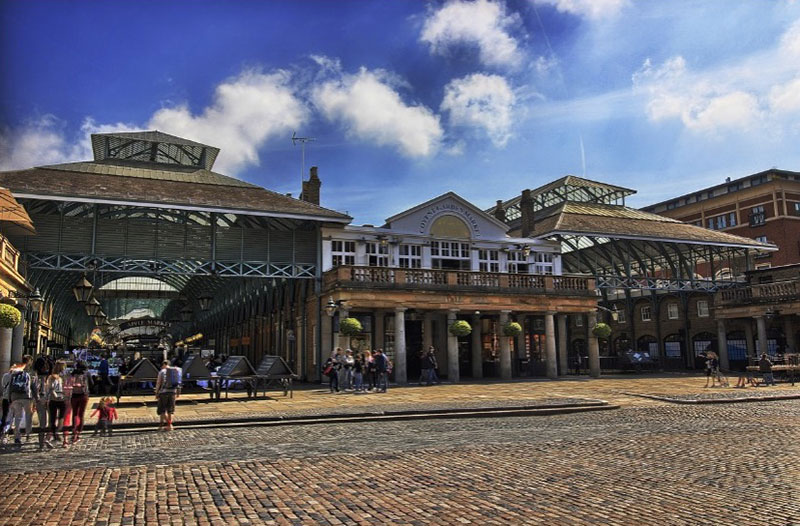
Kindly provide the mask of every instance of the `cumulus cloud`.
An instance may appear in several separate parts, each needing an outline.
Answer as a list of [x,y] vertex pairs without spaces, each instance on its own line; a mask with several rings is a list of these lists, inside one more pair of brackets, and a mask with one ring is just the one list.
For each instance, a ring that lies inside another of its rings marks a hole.
[[558,11],[592,19],[600,19],[616,15],[620,10],[628,4],[628,0],[533,0],[537,2],[553,5]]
[[800,19],[789,26],[772,47],[737,62],[726,64],[720,68],[692,71],[682,56],[673,57],[656,66],[648,58],[632,78],[635,91],[644,96],[647,116],[654,121],[679,119],[686,128],[695,132],[713,134],[726,131],[750,131],[758,128],[773,133],[786,128],[787,119],[794,119],[800,109],[800,78],[797,65],[800,61]]
[[258,149],[269,139],[280,134],[287,134],[308,120],[308,110],[301,99],[297,97],[290,83],[291,77],[287,72],[281,71],[266,73],[256,70],[248,70],[216,87],[213,103],[198,114],[193,114],[186,105],[164,108],[156,112],[149,121],[147,127],[219,147],[221,152],[214,168],[226,174],[237,174],[246,167],[260,164]]
[[73,140],[64,131],[65,125],[52,116],[47,116],[16,130],[6,130],[0,133],[0,169],[22,168],[62,162],[92,159],[92,153],[89,135],[93,133],[125,132],[146,129],[155,129],[221,148],[221,152],[213,169],[234,176],[247,167],[260,164],[258,149],[273,137],[291,132],[307,120],[309,112],[303,101],[295,94],[288,73],[281,71],[266,73],[256,70],[248,70],[216,86],[213,103],[195,115],[186,104],[159,109],[144,126],[129,123],[99,124],[89,117],[84,120],[78,136]]
[[362,67],[357,74],[341,74],[336,78],[323,82],[312,90],[311,97],[315,105],[327,119],[342,123],[350,136],[380,145],[395,147],[401,153],[409,157],[428,157],[439,149],[443,133],[439,119],[431,110],[422,105],[406,104],[396,89],[398,81],[383,71],[370,71]]
[[646,109],[649,119],[657,121],[678,117],[687,128],[701,132],[713,132],[734,128],[748,128],[758,121],[760,115],[759,100],[755,95],[741,90],[732,89],[726,85],[711,78],[693,76],[688,72],[685,60],[681,57],[673,57],[659,67],[654,67],[650,60],[646,60],[642,68],[633,76],[634,85],[649,96]]
[[477,46],[480,60],[484,64],[490,66],[508,66],[517,64],[521,59],[517,41],[509,32],[521,23],[517,14],[507,14],[502,4],[486,0],[466,1],[452,0],[439,9],[430,13],[423,25],[420,40],[428,44],[432,52],[445,55],[453,46],[466,45]]
[[511,136],[511,130],[515,96],[506,79],[500,76],[477,73],[460,79],[453,80],[446,86],[441,111],[449,113],[449,122],[451,126],[465,126],[482,128],[496,147],[504,147]]

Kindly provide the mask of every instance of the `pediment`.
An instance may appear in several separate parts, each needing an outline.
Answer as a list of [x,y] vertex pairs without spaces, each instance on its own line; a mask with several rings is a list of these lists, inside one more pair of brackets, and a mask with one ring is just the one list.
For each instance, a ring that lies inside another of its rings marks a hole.
[[464,223],[471,239],[500,239],[505,237],[508,227],[494,217],[452,192],[444,194],[387,219],[385,227],[400,233],[411,233],[419,235],[431,235],[431,229],[440,218],[448,218],[444,221],[451,221],[454,217]]

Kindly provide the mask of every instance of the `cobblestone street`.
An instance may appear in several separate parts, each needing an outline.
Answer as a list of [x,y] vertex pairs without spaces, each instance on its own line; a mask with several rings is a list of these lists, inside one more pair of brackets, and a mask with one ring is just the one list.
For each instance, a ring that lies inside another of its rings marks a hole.
[[30,442],[21,451],[0,455],[1,523],[6,525],[271,524],[337,525],[341,524],[452,525],[469,524],[747,525],[751,524],[800,525],[800,468],[800,400],[690,406],[651,401],[613,411],[541,417],[423,420],[404,422],[343,423],[302,426],[180,429],[169,435],[150,432],[117,433],[113,438],[86,438],[68,451],[38,452]]

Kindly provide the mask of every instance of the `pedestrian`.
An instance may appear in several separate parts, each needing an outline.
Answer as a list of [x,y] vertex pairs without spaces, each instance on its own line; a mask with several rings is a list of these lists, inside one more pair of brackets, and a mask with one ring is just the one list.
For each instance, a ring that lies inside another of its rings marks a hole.
[[376,391],[386,393],[388,390],[388,381],[389,363],[388,357],[384,354],[382,349],[378,349],[375,359],[375,364],[377,376],[377,380]]
[[[48,404],[50,435],[44,444],[52,448],[51,438],[54,441],[58,440],[63,424],[64,419],[66,412],[66,398],[63,375],[66,365],[63,360],[59,360],[55,364],[52,372],[47,381],[46,387]],[[66,433],[62,441],[62,446],[67,448]]]
[[[74,444],[80,440],[80,435],[83,429],[85,412],[89,399],[89,394],[92,384],[91,377],[87,371],[85,362],[77,361],[72,371],[67,377],[65,383],[65,390],[69,397],[69,403],[71,411],[72,431],[71,443]],[[66,430],[65,432],[65,441],[66,439]]]
[[769,384],[776,386],[773,375],[772,368],[773,364],[766,353],[762,353],[759,362],[759,370],[763,377],[763,383],[765,386]]
[[366,368],[367,382],[369,391],[375,391],[377,384],[377,374],[376,370],[375,359],[376,351],[371,352],[368,350],[364,352]]
[[[711,387],[715,387],[715,378],[713,364],[713,357],[711,352],[705,352],[705,367],[706,381],[705,388]],[[709,387],[709,383],[711,384]]]
[[420,370],[419,385],[422,386],[424,381],[428,385],[430,385],[430,369],[432,366],[428,353],[425,350],[421,349],[418,354],[420,361]]
[[39,449],[44,449],[46,436],[48,427],[48,415],[47,380],[51,373],[54,365],[51,358],[44,356],[40,356],[35,360],[33,368],[36,374],[32,379],[33,383],[32,391],[38,420],[38,427]]
[[356,392],[363,392],[363,374],[365,366],[363,355],[359,355],[354,358],[353,369],[353,387]]
[[96,436],[99,432],[101,436],[111,435],[111,425],[116,416],[116,411],[110,403],[112,399],[108,398],[101,398],[96,408],[90,416],[90,417],[99,416],[92,436]]
[[106,395],[108,388],[111,384],[109,377],[109,364],[106,353],[103,353],[99,364],[97,369],[99,378],[99,383],[98,394],[102,395]]
[[746,360],[740,363],[742,364],[738,368],[738,378],[736,388],[746,388],[747,386],[748,375],[747,366],[747,362]]
[[437,384],[440,383],[437,373],[438,367],[438,362],[436,358],[435,352],[435,348],[431,345],[428,350],[428,359],[431,366],[429,372],[429,381],[428,385],[435,383]]
[[16,446],[21,446],[21,432],[23,424],[23,418],[26,429],[26,442],[29,438],[32,431],[33,401],[32,380],[28,371],[28,367],[32,358],[27,355],[22,357],[22,361],[11,374],[9,388],[10,396],[9,417],[14,425],[14,440]]
[[339,362],[339,355],[342,349],[337,348],[331,356],[326,361],[323,367],[323,374],[329,377],[329,388],[331,393],[339,393],[339,377],[338,370],[340,365]]
[[575,369],[575,375],[580,375],[581,371],[581,361],[582,361],[581,357],[580,352],[576,352],[575,357],[573,362]]
[[347,349],[343,360],[342,365],[344,373],[344,378],[343,382],[340,378],[340,383],[342,386],[342,390],[344,391],[353,389],[353,378],[354,372],[353,370],[355,361],[353,356],[353,352],[351,349]]
[[11,421],[8,419],[10,408],[10,384],[12,372],[16,367],[16,363],[4,373],[0,382],[0,396],[2,396],[2,418],[0,421],[0,444],[4,444],[6,440],[8,429],[7,424]]
[[155,390],[156,397],[158,401],[157,414],[159,415],[160,421],[158,430],[172,431],[173,427],[173,419],[175,411],[176,399],[179,397],[181,384],[181,369],[177,367],[171,366],[168,360],[162,361],[162,367],[158,374]]

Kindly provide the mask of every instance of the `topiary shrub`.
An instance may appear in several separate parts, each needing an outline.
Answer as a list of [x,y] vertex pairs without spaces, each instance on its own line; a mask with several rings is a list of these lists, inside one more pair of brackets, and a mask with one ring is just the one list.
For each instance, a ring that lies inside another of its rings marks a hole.
[[6,304],[0,304],[0,328],[14,328],[21,322],[22,316],[19,310],[14,306]]
[[510,337],[515,337],[522,333],[522,327],[519,323],[515,322],[508,322],[504,324],[503,329],[503,335]]
[[339,324],[339,329],[340,333],[346,336],[354,336],[362,332],[363,328],[359,320],[351,317],[348,317],[341,320]]
[[597,323],[592,330],[592,334],[596,337],[600,339],[607,339],[611,335],[612,331],[611,327],[605,323]]
[[473,331],[469,323],[463,320],[457,320],[448,327],[449,332],[453,335],[459,337],[470,335],[469,334]]

